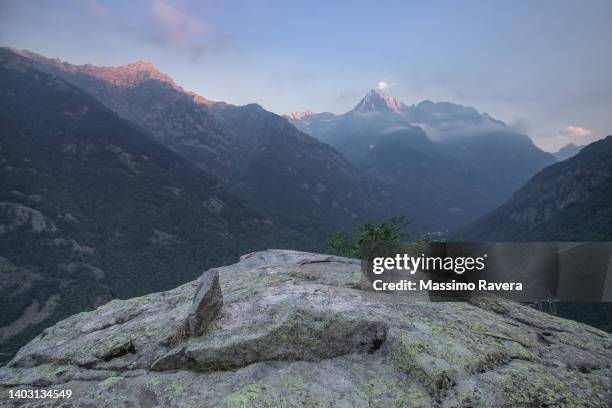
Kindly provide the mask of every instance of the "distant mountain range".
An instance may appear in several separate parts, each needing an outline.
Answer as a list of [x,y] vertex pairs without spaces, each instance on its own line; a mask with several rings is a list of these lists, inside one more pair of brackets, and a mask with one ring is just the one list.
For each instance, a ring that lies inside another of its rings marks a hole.
[[575,155],[581,151],[584,146],[580,146],[576,145],[573,143],[569,143],[553,154],[553,155],[557,161],[562,161],[574,156]]
[[12,50],[32,61],[40,69],[63,78],[91,94],[121,116],[141,126],[163,144],[183,156],[221,182],[229,192],[243,198],[253,207],[291,229],[299,230],[313,242],[320,242],[338,229],[347,229],[359,221],[405,214],[412,219],[415,228],[424,231],[445,230],[482,215],[504,201],[531,176],[546,165],[554,162],[554,158],[533,145],[528,137],[517,133],[497,120],[472,108],[446,103],[423,102],[417,105],[407,106],[380,91],[370,91],[352,111],[343,115],[298,113],[282,118],[254,104],[241,107],[209,100],[180,88],[171,78],[157,70],[152,64],[142,61],[119,67],[78,66],[25,51]]
[[546,168],[534,176],[503,205],[475,222],[459,229],[453,236],[460,240],[510,241],[612,241],[612,136],[585,146],[577,155]]
[[387,195],[396,203],[403,203],[401,210],[413,218],[421,229],[432,231],[452,227],[483,214],[500,204],[535,173],[555,161],[554,157],[536,147],[527,136],[519,133],[487,114],[481,114],[473,108],[445,102],[437,103],[425,101],[416,105],[408,106],[379,90],[371,90],[352,110],[344,114],[294,112],[285,116],[299,129],[338,149],[357,167],[383,187]]
[[56,59],[49,59],[27,51],[11,50],[29,59],[41,70],[58,76],[88,92],[123,117],[137,124],[154,136],[156,140],[175,151],[218,180],[232,193],[244,198],[251,206],[266,213],[276,221],[311,237],[315,249],[323,250],[325,239],[338,229],[349,228],[358,221],[383,217],[390,205],[389,200],[380,194],[369,180],[333,148],[299,131],[284,118],[267,111],[255,104],[240,107],[211,101],[178,87],[171,78],[160,72],[151,64],[142,61],[119,67],[76,66]]
[[167,289],[195,278],[206,268],[226,263],[249,251],[281,246],[305,246],[303,235],[281,225],[226,191],[219,182],[191,163],[155,141],[142,129],[122,118],[85,92],[61,79],[34,68],[31,61],[5,49],[0,50],[0,235],[0,362],[42,329],[69,315],[101,305],[116,297],[125,298]]

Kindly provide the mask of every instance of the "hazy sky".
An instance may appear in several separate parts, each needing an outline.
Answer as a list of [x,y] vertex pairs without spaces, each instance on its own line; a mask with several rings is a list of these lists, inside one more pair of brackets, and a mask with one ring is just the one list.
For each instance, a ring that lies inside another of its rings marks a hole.
[[25,49],[78,64],[119,65],[141,59],[151,61],[180,85],[207,98],[238,104],[256,102],[277,113],[306,109],[342,113],[353,107],[368,89],[383,81],[389,84],[387,91],[409,105],[427,99],[471,105],[528,133],[540,147],[550,150],[572,141],[580,145],[612,133],[612,0],[488,1],[365,1],[208,1],[132,0],[13,1],[1,0],[0,5],[0,44]]

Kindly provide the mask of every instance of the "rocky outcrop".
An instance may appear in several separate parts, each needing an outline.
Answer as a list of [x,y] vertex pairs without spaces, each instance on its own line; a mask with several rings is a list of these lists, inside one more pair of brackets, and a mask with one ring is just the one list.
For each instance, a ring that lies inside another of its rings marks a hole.
[[218,314],[222,306],[223,301],[222,294],[219,282],[218,272],[214,270],[205,271],[200,279],[198,288],[188,315],[189,331],[192,336],[202,335]]
[[[7,404],[24,404],[6,399],[9,388],[72,389],[71,404],[78,406],[190,406],[235,407],[309,406],[454,407],[563,406],[608,407],[612,374],[612,336],[588,326],[547,315],[525,306],[494,297],[474,298],[468,303],[437,303],[363,290],[359,260],[285,250],[271,250],[244,255],[237,264],[208,271],[201,279],[168,291],[128,300],[114,300],[93,311],[75,315],[47,329],[23,348],[0,373],[1,396]],[[202,325],[197,331],[184,331],[191,315]],[[58,401],[37,399],[32,406],[54,406]]]

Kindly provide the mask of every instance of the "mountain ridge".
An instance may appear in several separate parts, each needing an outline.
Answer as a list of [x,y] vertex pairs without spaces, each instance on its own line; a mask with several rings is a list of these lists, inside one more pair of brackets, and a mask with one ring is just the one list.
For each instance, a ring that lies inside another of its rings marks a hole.
[[82,72],[94,75],[116,86],[127,87],[133,87],[138,85],[147,80],[154,79],[165,82],[175,87],[178,87],[171,77],[161,72],[149,61],[140,60],[122,65],[118,66],[97,66],[90,64],[77,65],[69,64],[57,58],[47,58],[39,54],[23,49],[18,49],[7,47],[9,51],[40,63],[50,64],[54,66],[58,69],[62,69],[74,72]]
[[457,230],[454,236],[458,239],[478,240],[541,241],[612,241],[612,207],[608,198],[612,195],[612,135],[586,146],[574,156],[547,167],[535,175],[505,203],[480,219]]
[[579,153],[581,149],[585,147],[583,144],[579,146],[573,143],[568,143],[568,144],[559,149],[557,152],[552,153],[557,161],[562,161],[574,156]]
[[132,88],[120,87],[96,76],[97,71],[65,63],[60,64],[38,55],[34,61],[38,68],[59,76],[90,93],[120,115],[144,128],[160,142],[178,153],[219,180],[234,194],[243,198],[253,207],[267,214],[274,214],[282,224],[296,230],[303,230],[315,237],[311,242],[322,242],[336,230],[351,227],[356,221],[380,218],[390,204],[356,168],[334,149],[316,139],[297,130],[285,119],[253,104],[240,107],[223,102],[213,102],[161,80],[149,79]]

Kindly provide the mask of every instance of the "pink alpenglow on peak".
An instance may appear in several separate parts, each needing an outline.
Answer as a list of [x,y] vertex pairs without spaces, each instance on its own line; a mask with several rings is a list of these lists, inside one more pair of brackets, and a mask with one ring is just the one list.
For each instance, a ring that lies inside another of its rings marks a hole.
[[404,105],[394,97],[386,94],[379,86],[379,89],[371,89],[355,108],[354,111],[366,112],[389,111],[400,112],[400,111]]
[[308,110],[304,111],[293,111],[286,114],[285,116],[293,120],[300,120],[306,117],[314,114],[312,111]]

